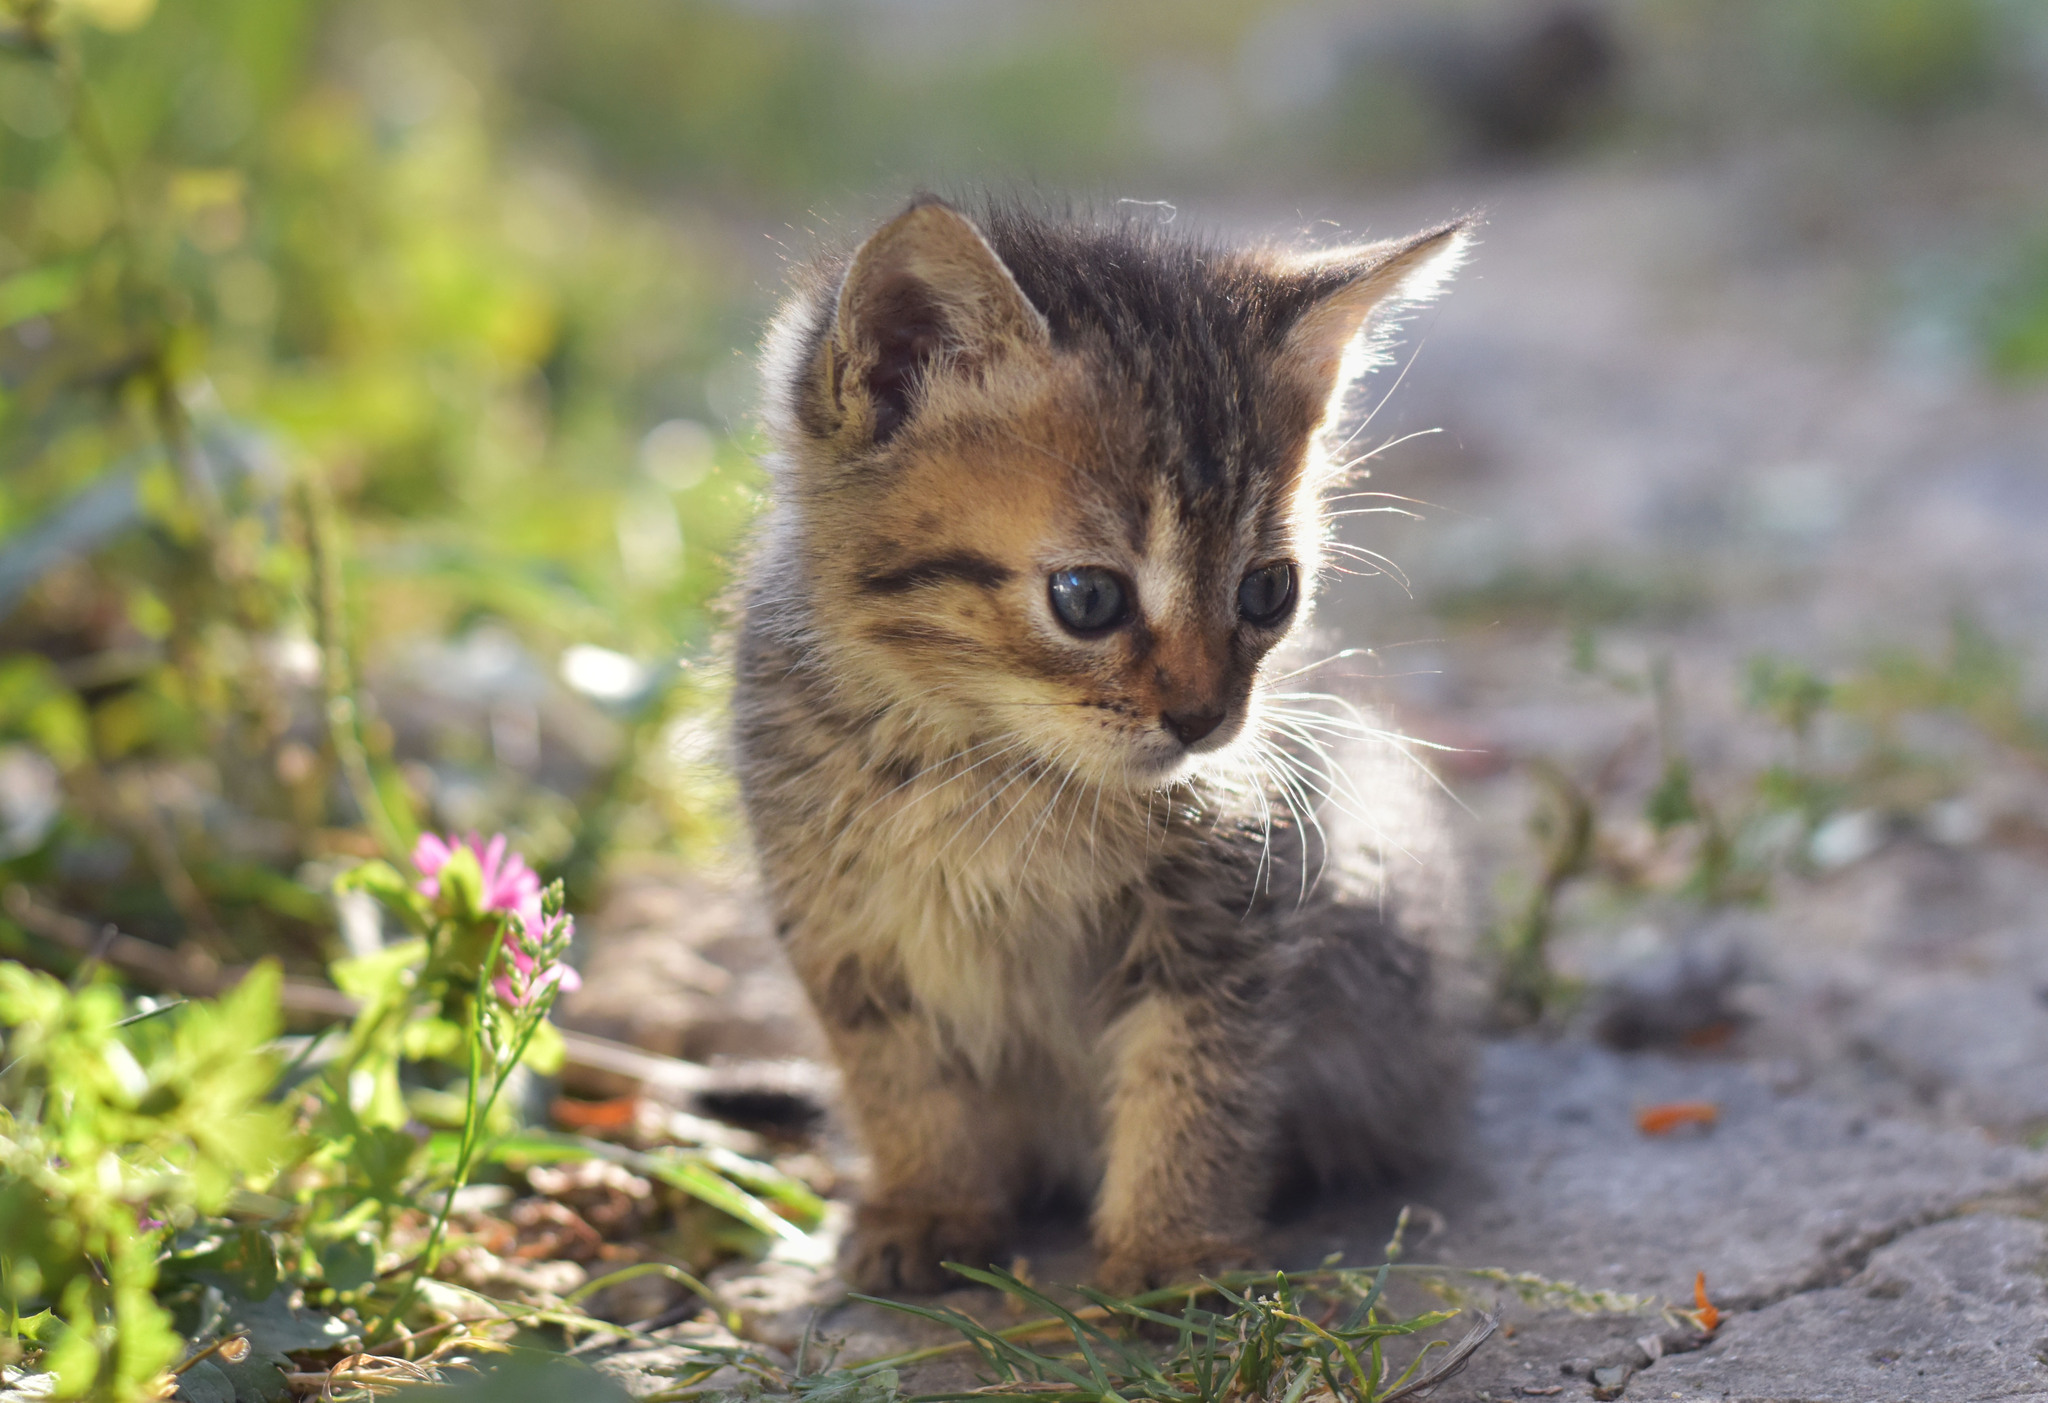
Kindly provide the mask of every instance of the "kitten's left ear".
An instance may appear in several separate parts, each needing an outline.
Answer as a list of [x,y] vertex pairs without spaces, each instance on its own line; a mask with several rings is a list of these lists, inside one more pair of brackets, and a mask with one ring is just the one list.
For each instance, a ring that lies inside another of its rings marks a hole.
[[1477,216],[1467,216],[1409,237],[1294,256],[1282,262],[1277,271],[1285,292],[1305,305],[1282,340],[1281,358],[1325,394],[1338,388],[1346,357],[1376,310],[1422,302],[1434,297],[1465,256]]
[[865,418],[868,435],[875,444],[885,441],[910,417],[933,376],[949,370],[979,372],[1016,348],[1049,346],[1050,332],[1044,318],[1027,300],[1006,266],[971,222],[947,204],[929,199],[918,202],[868,238],[855,255],[839,291],[830,341],[832,393],[842,414]]

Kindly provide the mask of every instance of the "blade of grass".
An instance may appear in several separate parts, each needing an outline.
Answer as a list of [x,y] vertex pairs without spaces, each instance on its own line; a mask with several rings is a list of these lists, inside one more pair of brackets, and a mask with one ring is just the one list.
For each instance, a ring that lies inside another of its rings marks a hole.
[[630,1266],[590,1280],[563,1297],[566,1303],[574,1305],[607,1288],[652,1275],[657,1275],[683,1286],[712,1306],[731,1329],[738,1330],[739,1314],[719,1294],[697,1277],[681,1269],[665,1263],[649,1262]]
[[943,1262],[947,1269],[983,1285],[992,1287],[1051,1312],[1067,1326],[1081,1354],[1104,1389],[1114,1392],[1108,1373],[1089,1341],[1115,1351],[1135,1374],[1157,1376],[1149,1362],[1089,1322],[1084,1322],[1071,1310],[1005,1271],[979,1269],[952,1262]]
[[[854,1293],[847,1297],[944,1324],[958,1331],[983,1354],[984,1359],[1010,1357],[1026,1361],[1029,1367],[1060,1377],[1093,1396],[1092,1382],[1058,1361],[1028,1350],[957,1311],[927,1307]],[[871,1372],[877,1367],[871,1364],[857,1369],[859,1373]]]
[[1473,1355],[1499,1327],[1498,1315],[1485,1315],[1477,1326],[1458,1342],[1442,1362],[1427,1375],[1395,1388],[1376,1399],[1373,1403],[1396,1403],[1399,1399],[1416,1396],[1439,1385],[1463,1369]]

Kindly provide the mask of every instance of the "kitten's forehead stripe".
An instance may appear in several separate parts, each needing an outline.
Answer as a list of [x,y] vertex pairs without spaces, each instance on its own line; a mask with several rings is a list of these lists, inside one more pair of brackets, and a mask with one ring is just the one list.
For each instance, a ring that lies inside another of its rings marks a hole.
[[1186,533],[1178,513],[1169,502],[1150,512],[1150,529],[1142,546],[1139,585],[1140,605],[1148,617],[1156,621],[1183,621],[1192,617],[1196,596],[1186,575],[1193,563],[1198,546]]
[[878,594],[901,594],[928,585],[955,582],[991,589],[999,588],[1013,578],[1014,571],[985,555],[973,552],[960,551],[921,558],[888,570],[864,575],[859,583],[864,590]]

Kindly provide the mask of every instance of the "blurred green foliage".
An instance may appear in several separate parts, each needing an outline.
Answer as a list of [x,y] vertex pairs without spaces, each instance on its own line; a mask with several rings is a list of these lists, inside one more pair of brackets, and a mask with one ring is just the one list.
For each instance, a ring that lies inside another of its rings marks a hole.
[[[156,1300],[160,1221],[220,1214],[244,1184],[263,1185],[293,1149],[290,1115],[281,1107],[263,1104],[278,1070],[264,1048],[277,1031],[277,970],[265,966],[218,1005],[199,1005],[174,1018],[128,1015],[118,991],[104,983],[73,992],[50,976],[0,962],[0,1028],[7,1028],[5,1072],[0,1072],[0,1354],[19,1354],[18,1335],[44,1345],[43,1367],[59,1376],[56,1396],[120,1399],[148,1396],[151,1381],[180,1351],[170,1314]],[[21,1311],[39,1305],[44,1318],[23,1318]]]
[[1985,300],[1981,326],[1994,370],[2016,379],[2048,375],[2048,230],[2023,243],[2006,274]]
[[[541,892],[501,844],[483,854],[459,845],[436,866],[434,896],[380,861],[361,864],[343,882],[383,903],[420,937],[336,967],[336,984],[362,1001],[343,1039],[304,1038],[289,1066],[281,1058],[281,980],[266,961],[220,999],[127,1001],[105,976],[66,983],[0,959],[0,1366],[3,1384],[119,1403],[168,1395],[173,1364],[183,1398],[282,1401],[297,1359],[318,1370],[394,1330],[446,1330],[435,1274],[459,1193],[479,1171],[500,1178],[517,1166],[607,1159],[676,1191],[675,1232],[656,1257],[594,1279],[556,1303],[501,1303],[467,1292],[488,1318],[601,1329],[576,1303],[622,1277],[659,1273],[709,1300],[710,1288],[666,1256],[678,1245],[696,1270],[779,1239],[800,1241],[821,1222],[823,1203],[781,1168],[721,1146],[659,1143],[643,1150],[519,1127],[503,1097],[516,1068],[559,1064],[562,1042],[547,1020],[570,930],[558,883]],[[399,1072],[431,1059],[468,1064],[467,1097],[400,1085]],[[454,1129],[431,1133],[435,1097],[460,1103]]]
[[1895,837],[1913,834],[1938,843],[1973,843],[2004,822],[2013,834],[2032,835],[2030,820],[1996,819],[1972,804],[1972,779],[1995,767],[2048,768],[2048,719],[2028,690],[2027,654],[1965,613],[1952,617],[1946,649],[1933,653],[1899,647],[1880,648],[1831,678],[1782,656],[1756,654],[1747,665],[1743,699],[1749,711],[1770,723],[1775,758],[1762,766],[1706,762],[1686,749],[1677,716],[1679,702],[1667,660],[1638,674],[1604,665],[1590,629],[1572,638],[1573,668],[1626,696],[1650,698],[1658,763],[1632,785],[1616,783],[1642,734],[1625,735],[1588,779],[1539,756],[1527,765],[1537,791],[1529,822],[1534,870],[1507,879],[1503,916],[1492,933],[1496,1013],[1508,1026],[1524,1026],[1568,1008],[1582,991],[1553,973],[1548,952],[1566,889],[1586,882],[1619,910],[1646,901],[1683,902],[1701,909],[1765,902],[1784,878],[1840,870],[1871,855]]
[[2000,17],[1986,0],[1794,0],[1788,17],[1827,79],[1857,100],[1891,113],[1914,114],[1988,95],[1999,68]]
[[[8,822],[0,882],[30,881],[77,909],[219,958],[318,947],[327,922],[321,861],[382,846],[393,858],[419,823],[510,828],[528,851],[583,877],[620,832],[652,845],[716,836],[713,795],[665,759],[715,688],[674,666],[707,647],[713,598],[756,491],[747,446],[706,425],[705,382],[730,371],[726,256],[637,203],[616,199],[570,169],[514,155],[501,93],[440,55],[424,16],[300,0],[70,4],[15,0],[0,62],[0,574],[0,805]],[[587,665],[558,676],[558,661],[580,646]]]

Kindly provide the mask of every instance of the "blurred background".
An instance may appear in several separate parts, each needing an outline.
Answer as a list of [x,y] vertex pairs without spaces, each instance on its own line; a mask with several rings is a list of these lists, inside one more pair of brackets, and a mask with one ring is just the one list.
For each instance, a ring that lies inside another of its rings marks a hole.
[[[1690,954],[1696,933],[1869,861],[2012,861],[2012,892],[2034,891],[2048,836],[2039,640],[2048,596],[2048,10],[2034,0],[1413,0],[1397,3],[937,0],[7,0],[0,21],[0,887],[0,953],[65,969],[62,916],[115,924],[202,967],[278,952],[303,969],[376,938],[336,920],[327,885],[339,866],[433,830],[502,830],[605,931],[704,925],[703,874],[730,866],[733,827],[720,760],[719,596],[761,490],[750,355],[791,261],[859,233],[918,187],[1025,189],[1247,237],[1389,236],[1473,208],[1490,222],[1451,296],[1415,319],[1363,438],[1373,481],[1417,514],[1354,517],[1344,535],[1399,565],[1342,582],[1323,620],[1333,646],[1373,647],[1326,680],[1379,698],[1427,740],[1479,818],[1498,910],[1485,944],[1507,1020],[1568,1016],[1623,955],[1704,994],[1614,1036],[1719,1036],[1732,964]],[[692,957],[633,955],[681,1004],[593,979],[583,1017],[667,1052],[788,1051],[776,999],[729,1041],[678,1032],[688,1008],[731,1007],[749,963],[704,936]]]

